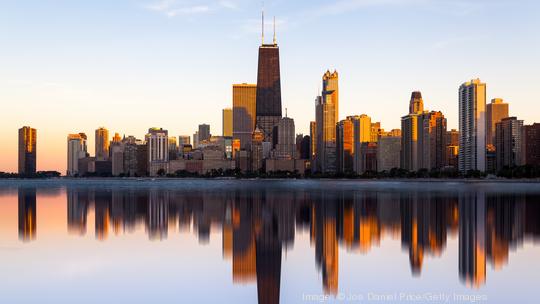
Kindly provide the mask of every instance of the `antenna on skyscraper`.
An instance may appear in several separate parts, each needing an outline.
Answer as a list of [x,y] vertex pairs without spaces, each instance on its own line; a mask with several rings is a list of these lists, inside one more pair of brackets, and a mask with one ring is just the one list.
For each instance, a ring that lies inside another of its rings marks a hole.
[[288,117],[287,112],[287,108],[285,108],[285,117]]
[[264,1],[262,1],[262,45],[264,45]]
[[273,22],[273,33],[274,31],[273,38],[273,44],[276,45],[277,45],[276,38],[276,22],[275,17],[274,15]]

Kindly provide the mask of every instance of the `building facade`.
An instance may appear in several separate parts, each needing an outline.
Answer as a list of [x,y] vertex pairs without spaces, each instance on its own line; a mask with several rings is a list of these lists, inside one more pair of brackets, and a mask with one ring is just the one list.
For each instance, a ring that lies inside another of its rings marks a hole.
[[263,39],[263,44],[259,47],[258,66],[256,98],[256,126],[264,133],[264,142],[276,142],[273,138],[274,127],[278,124],[282,116],[281,84],[280,79],[280,69],[279,48],[275,40],[273,44],[265,44]]
[[435,169],[440,169],[444,168],[446,161],[446,147],[447,125],[447,121],[442,112],[431,111],[419,115],[418,118],[417,164],[420,169],[426,169],[430,170]]
[[287,117],[283,117],[278,124],[277,129],[278,134],[278,138],[276,148],[276,158],[281,159],[296,159],[296,147],[295,132],[295,128],[294,119]]
[[523,134],[522,138],[523,142],[522,153],[522,162],[527,165],[536,166],[540,166],[540,123],[535,123],[531,125],[527,125],[523,127]]
[[227,108],[222,110],[222,136],[225,137],[232,137],[233,135],[233,109],[229,108]]
[[481,82],[479,79],[475,79],[461,85],[459,89],[459,128],[460,132],[459,151],[459,171],[464,172],[471,170],[476,170],[484,172],[486,168],[486,84]]
[[503,99],[499,98],[491,99],[491,103],[486,105],[486,142],[487,146],[495,146],[495,133],[496,123],[500,122],[504,118],[509,117],[509,107],[508,103],[504,103]]
[[66,176],[78,176],[88,171],[88,168],[80,168],[80,160],[88,156],[87,149],[87,138],[86,134],[82,133],[76,134],[69,134],[67,138],[67,169]]
[[37,169],[37,130],[28,126],[24,126],[18,130],[18,174],[25,176],[30,176],[35,174]]
[[513,167],[522,165],[522,134],[523,120],[519,120],[515,117],[507,117],[496,123],[495,140],[496,166],[497,170],[501,170],[506,167]]
[[395,168],[400,168],[401,136],[382,136],[378,138],[377,149],[377,165],[378,171],[389,171]]
[[106,128],[102,127],[101,127],[95,130],[95,154],[96,160],[107,160],[109,157],[109,132]]
[[148,146],[148,168],[150,176],[156,176],[164,172],[164,173],[168,172],[169,151],[168,146],[168,131],[161,128],[150,128],[145,138]]
[[423,114],[424,110],[424,104],[421,92],[415,91],[412,92],[409,104],[409,114],[401,118],[401,156],[400,158],[401,168],[411,171],[416,171],[419,169],[418,158],[418,136],[419,116]]
[[256,119],[257,84],[245,84],[237,84],[233,85],[233,140],[240,140],[241,149],[248,149],[251,145],[251,138],[255,127]]

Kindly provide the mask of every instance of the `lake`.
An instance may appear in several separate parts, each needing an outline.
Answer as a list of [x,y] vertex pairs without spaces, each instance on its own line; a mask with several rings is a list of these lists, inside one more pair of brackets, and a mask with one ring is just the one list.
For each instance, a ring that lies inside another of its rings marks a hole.
[[383,303],[406,302],[423,303],[536,303],[540,278],[540,184],[512,182],[429,182],[325,180],[99,180],[0,181],[0,303]]

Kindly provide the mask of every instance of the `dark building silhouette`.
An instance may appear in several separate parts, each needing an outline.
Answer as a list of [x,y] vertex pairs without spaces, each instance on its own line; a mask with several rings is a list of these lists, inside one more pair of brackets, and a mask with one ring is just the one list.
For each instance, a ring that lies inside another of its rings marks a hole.
[[[276,41],[274,28],[274,39],[273,44],[264,44],[264,28],[263,29],[263,42],[259,49],[256,104],[256,124],[265,135],[265,141],[269,142],[273,142],[273,132],[274,128],[279,122],[282,117],[282,113],[280,75],[279,48]],[[264,27],[264,15],[263,17],[263,27]]]

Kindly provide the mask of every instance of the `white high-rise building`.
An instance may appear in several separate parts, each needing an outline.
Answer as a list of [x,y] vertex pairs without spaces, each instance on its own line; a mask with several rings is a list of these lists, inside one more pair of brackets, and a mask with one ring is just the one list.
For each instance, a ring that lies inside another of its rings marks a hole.
[[148,147],[148,158],[149,170],[150,176],[155,176],[159,175],[161,169],[162,169],[161,173],[168,173],[169,150],[168,145],[169,142],[168,131],[161,128],[150,128],[148,133],[146,136],[146,140]]
[[78,134],[69,134],[67,138],[68,152],[68,156],[67,158],[68,160],[66,176],[75,176],[79,174],[79,159],[83,158],[87,156],[87,137],[83,132]]
[[459,127],[460,131],[459,142],[459,156],[458,163],[459,171],[464,172],[471,170],[485,171],[486,165],[486,84],[477,79],[461,85],[459,89]]

